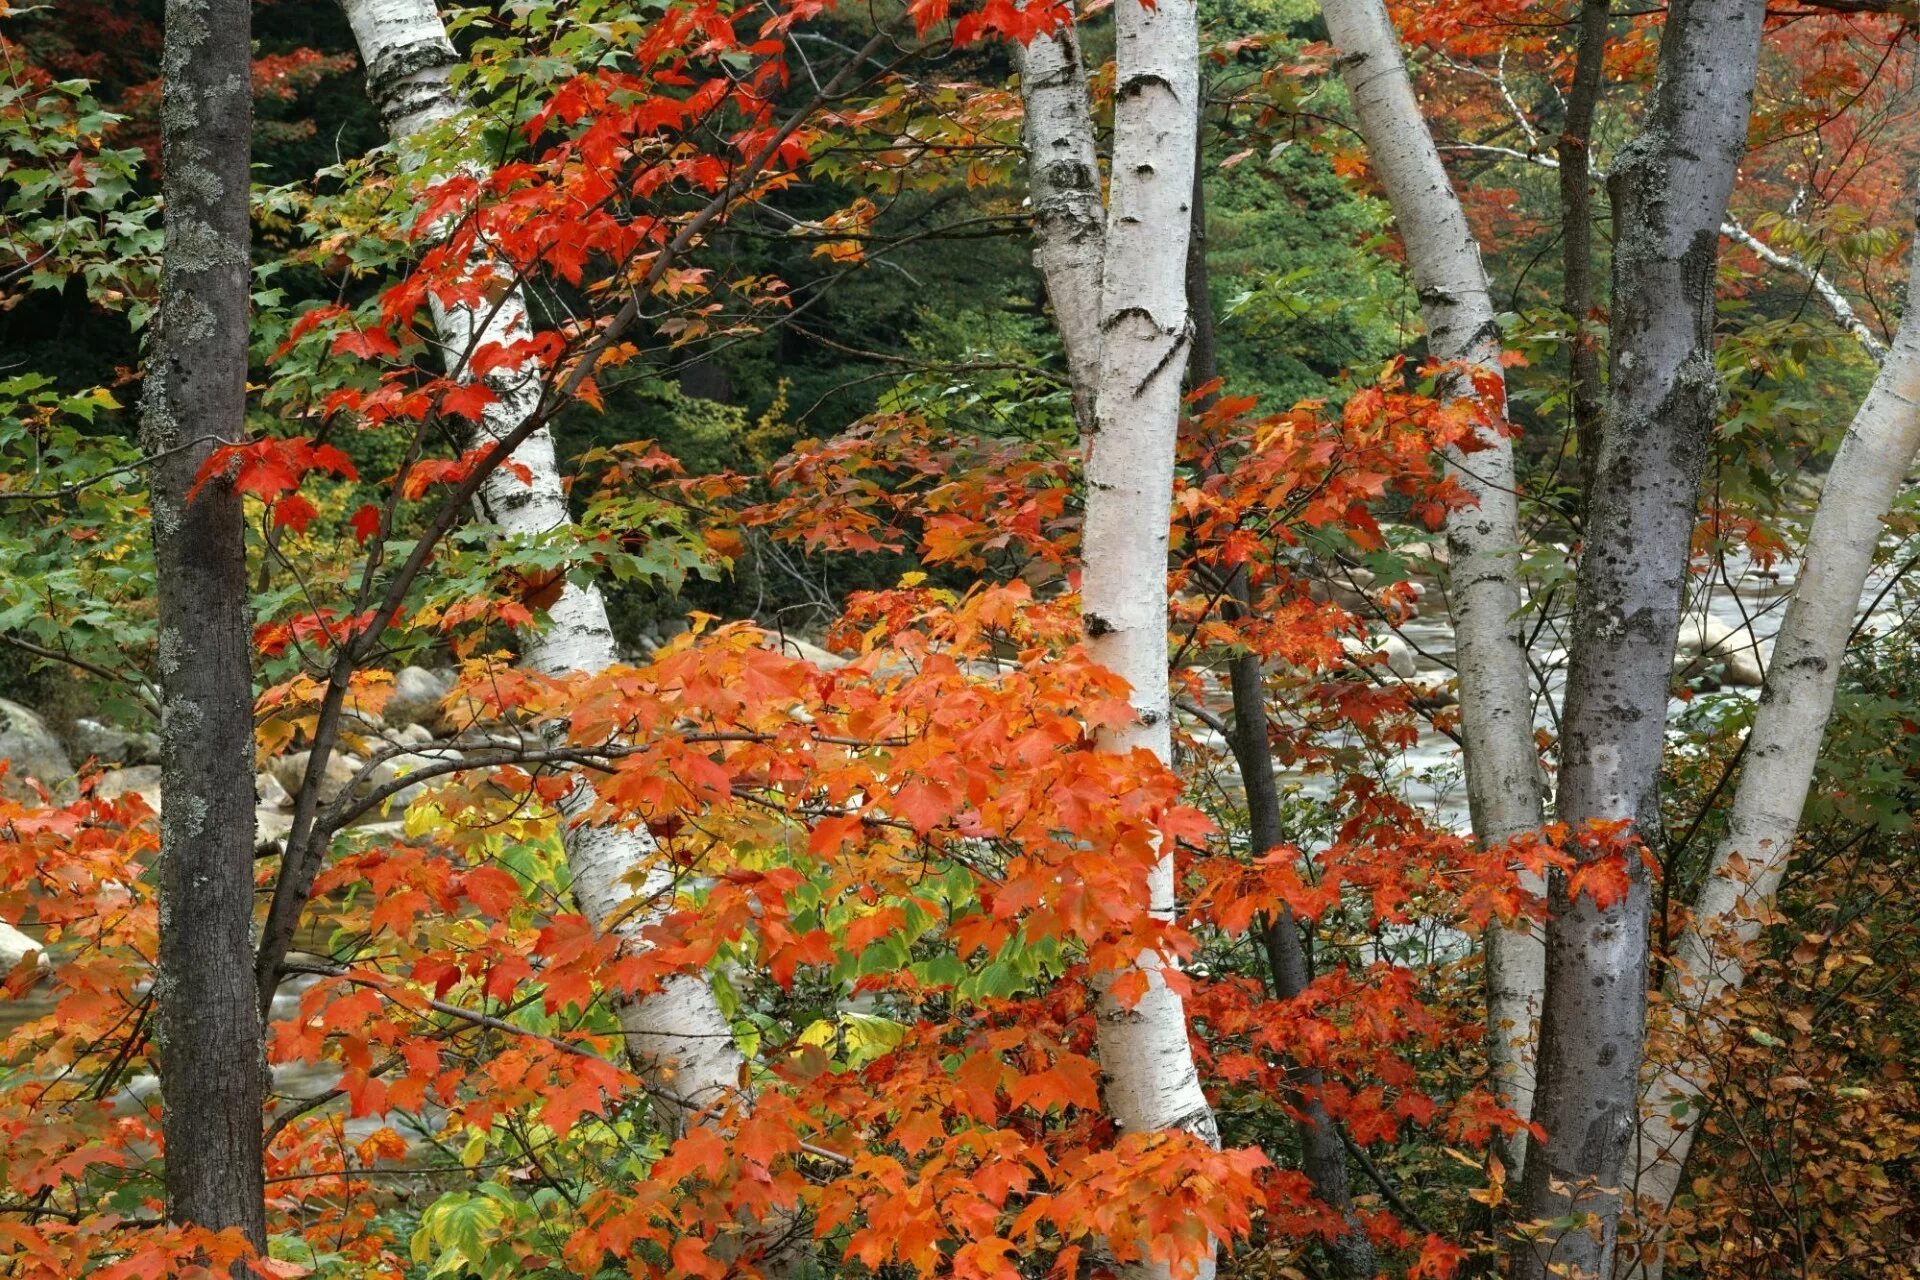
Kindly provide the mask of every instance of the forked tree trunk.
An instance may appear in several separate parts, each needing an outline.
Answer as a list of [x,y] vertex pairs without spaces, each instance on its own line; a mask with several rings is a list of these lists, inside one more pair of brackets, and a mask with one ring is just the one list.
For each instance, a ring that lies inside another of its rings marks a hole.
[[[1876,380],[1850,426],[1833,461],[1807,540],[1799,576],[1778,636],[1748,741],[1725,838],[1719,843],[1687,927],[1676,940],[1670,1000],[1688,1048],[1707,1054],[1726,1035],[1725,1000],[1744,981],[1746,953],[1759,936],[1763,915],[1787,868],[1849,639],[1886,516],[1920,447],[1920,249],[1915,251],[1903,321]],[[1684,1059],[1659,1071],[1648,1090],[1648,1113],[1641,1123],[1638,1194],[1650,1207],[1664,1208],[1673,1202],[1699,1122],[1713,1101],[1704,1093],[1708,1062]]]
[[[1189,326],[1183,279],[1197,102],[1197,27],[1193,0],[1161,0],[1153,9],[1125,0],[1115,10],[1119,36],[1111,208],[1099,319],[1102,333],[1095,431],[1088,445],[1082,590],[1084,624],[1092,657],[1128,681],[1137,722],[1099,734],[1098,749],[1122,755],[1142,747],[1171,764],[1167,575],[1174,457]],[[1103,992],[1098,1013],[1098,1046],[1108,1109],[1124,1132],[1184,1130],[1217,1144],[1217,1127],[1194,1066],[1183,999],[1162,977],[1167,960],[1148,953],[1138,959],[1149,986],[1132,1008]],[[1149,908],[1156,917],[1171,921],[1176,913],[1173,852],[1167,848],[1149,878]],[[1133,1269],[1140,1276],[1164,1275],[1166,1267],[1142,1262]]]
[[[1446,527],[1451,561],[1450,607],[1455,625],[1460,714],[1471,822],[1477,839],[1490,845],[1538,828],[1543,819],[1527,660],[1517,618],[1522,602],[1519,574],[1520,539],[1511,441],[1497,430],[1482,428],[1472,454],[1448,450],[1447,469],[1476,502],[1450,516]],[[1464,365],[1484,380],[1502,380],[1499,334],[1479,249],[1418,105],[1390,16],[1381,0],[1323,0],[1323,11],[1371,158],[1400,228],[1434,358]],[[1533,1092],[1533,1044],[1544,979],[1544,952],[1531,928],[1495,928],[1487,936],[1489,1054],[1496,1080],[1514,1111],[1529,1116]],[[1447,394],[1469,398],[1476,394],[1471,378],[1455,377]],[[1507,1154],[1515,1168],[1523,1161],[1524,1144],[1516,1142]],[[1488,407],[1504,418],[1504,404]]]
[[[1115,8],[1117,43],[1112,175],[1103,235],[1098,207],[1098,168],[1076,40],[1071,31],[1036,40],[1021,56],[1038,252],[1066,347],[1087,456],[1082,592],[1090,654],[1129,682],[1137,723],[1100,734],[1098,749],[1123,755],[1142,747],[1171,762],[1166,590],[1174,456],[1191,325],[1184,281],[1199,104],[1197,14],[1192,0],[1162,0],[1152,7],[1126,0]],[[1098,1048],[1108,1110],[1124,1132],[1184,1130],[1217,1144],[1218,1132],[1192,1058],[1183,999],[1162,977],[1166,960],[1150,953],[1137,961],[1148,978],[1147,991],[1130,1009],[1103,992],[1098,1015]],[[1174,863],[1168,849],[1149,879],[1150,910],[1164,920],[1175,915]],[[1133,1270],[1142,1277],[1165,1274],[1164,1267],[1142,1261]],[[1097,263],[1099,290],[1089,287]]]
[[[1702,472],[1720,393],[1711,351],[1719,230],[1745,146],[1765,0],[1676,0],[1667,13],[1656,92],[1642,131],[1616,162],[1611,178],[1616,227],[1609,410],[1592,484],[1573,620],[1574,642],[1564,707],[1557,817],[1577,830],[1592,822],[1619,822],[1656,847],[1660,840],[1658,789],[1670,676]],[[1590,893],[1571,898],[1563,875],[1549,885],[1546,980],[1534,1117],[1547,1136],[1529,1152],[1521,1202],[1539,1235],[1514,1247],[1515,1275],[1530,1280],[1552,1273],[1612,1276],[1627,1152],[1637,1127],[1644,1043],[1650,899],[1648,876],[1639,858],[1628,858],[1625,894],[1602,908]]]
[[148,355],[142,422],[142,447],[151,455],[150,497],[157,586],[163,807],[158,871],[159,969],[155,990],[165,1149],[164,1180],[169,1220],[217,1230],[237,1229],[258,1249],[266,1248],[261,1140],[266,1069],[253,969],[254,761],[251,618],[242,497],[220,479],[188,496],[214,447],[245,438],[250,292],[251,0],[170,0],[165,9],[163,144],[164,241],[158,312]]
[[[672,979],[660,993],[640,1000],[615,1000],[629,1055],[655,1092],[654,1110],[670,1130],[684,1125],[689,1111],[714,1104],[737,1086],[742,1062],[729,1023],[705,979],[692,975]],[[463,106],[450,87],[449,73],[457,60],[433,0],[342,0],[366,68],[368,89],[409,169],[423,162],[421,135],[456,116]],[[571,821],[563,834],[575,897],[588,920],[632,949],[642,949],[653,906],[672,894],[671,870],[657,866],[653,840],[646,831]],[[544,427],[522,442],[481,491],[482,515],[510,535],[540,535],[570,523],[552,436]],[[528,666],[548,674],[603,671],[620,660],[600,590],[569,582],[549,612],[550,624],[523,655]],[[466,377],[463,361],[482,343],[513,343],[530,335],[524,299],[516,285],[503,304],[491,313],[435,306],[435,319],[444,359],[455,376]],[[498,395],[470,444],[476,447],[505,436],[539,407],[544,371],[531,366],[487,379]],[[576,818],[594,804],[592,785],[583,772],[574,774],[572,790],[559,806],[566,817]],[[530,484],[511,473],[514,463],[531,473]]]

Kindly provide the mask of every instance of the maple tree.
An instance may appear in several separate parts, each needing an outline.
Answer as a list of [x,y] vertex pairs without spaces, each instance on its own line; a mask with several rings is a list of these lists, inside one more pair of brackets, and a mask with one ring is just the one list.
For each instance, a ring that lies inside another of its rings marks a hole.
[[[816,2],[570,0],[466,9],[363,0],[344,5],[388,144],[254,194],[250,322],[246,431],[195,441],[117,437],[115,392],[29,376],[2,385],[7,644],[142,708],[182,697],[180,628],[244,618],[253,654],[226,769],[228,901],[186,908],[211,865],[174,744],[160,797],[112,772],[0,785],[0,918],[35,944],[3,980],[20,1016],[0,1044],[0,1267],[18,1275],[1469,1275],[1587,1260],[1584,1213],[1622,1214],[1621,1273],[1902,1275],[1913,1267],[1909,982],[1880,957],[1910,957],[1911,641],[1852,620],[1858,583],[1911,518],[1879,519],[1903,468],[1864,465],[1911,435],[1912,323],[1893,333],[1912,36],[1899,15],[1775,13],[1724,230],[1718,329],[1699,338],[1729,397],[1696,413],[1717,484],[1672,510],[1675,590],[1707,595],[1735,557],[1802,568],[1780,652],[1821,612],[1824,686],[1772,682],[1763,706],[1683,685],[1658,635],[1632,673],[1648,706],[1645,811],[1584,801],[1567,788],[1599,731],[1555,676],[1554,635],[1589,680],[1599,623],[1567,624],[1577,578],[1635,539],[1607,531],[1629,449],[1592,356],[1632,349],[1631,290],[1572,278],[1597,244],[1628,277],[1634,213],[1574,209],[1573,157],[1616,175],[1690,18],[1537,2],[1378,8],[1413,116],[1477,280],[1434,270],[1357,63],[1291,6],[1191,20],[1191,9],[918,2],[859,13]],[[92,307],[161,313],[141,393],[193,326],[179,219],[215,189],[144,154],[153,77],[137,23],[76,51],[77,7],[50,41],[11,43],[14,94],[0,103],[7,305],[78,279]],[[1653,961],[1623,961],[1621,999],[1653,1004],[1647,1051],[1614,1071],[1685,1134],[1687,1185],[1622,1212],[1604,1157],[1568,1157],[1567,1019],[1602,1009],[1542,980],[1559,1057],[1529,1100],[1531,1016],[1489,994],[1481,962],[1583,913],[1644,923]],[[1329,360],[1310,399],[1261,403],[1245,331],[1275,299],[1309,312],[1324,298],[1298,271],[1223,301],[1204,197],[1287,163],[1327,183],[1284,194],[1385,279],[1380,359]],[[1034,237],[1036,270],[991,297],[1006,330],[931,316],[892,353],[820,320],[841,281],[885,279],[899,249],[943,232]],[[677,416],[636,420],[669,384],[798,333],[886,371],[858,409],[723,415],[724,463]],[[1750,892],[1740,791],[1778,738],[1806,739],[1812,798]],[[194,1029],[177,985],[220,910],[246,926],[237,997],[263,1039]],[[176,585],[217,566],[170,550],[168,506],[229,519],[235,569],[195,616]],[[347,48],[256,57],[225,30],[258,95],[307,91],[348,66]],[[1853,420],[1820,515],[1801,538],[1778,460],[1825,448]],[[184,1199],[183,1120],[216,1118],[241,1156],[193,1146],[240,1185]],[[267,1097],[185,1104],[222,1050]],[[1688,959],[1704,938],[1739,971],[1696,1010]],[[1525,269],[1576,218],[1588,234],[1544,283]],[[1830,511],[1871,509],[1835,570]],[[1317,204],[1333,189],[1376,222],[1356,237]],[[1504,645],[1517,693],[1475,664]],[[1405,669],[1406,641],[1459,654]],[[1536,772],[1575,797],[1541,811]],[[102,79],[116,110],[56,75]]]

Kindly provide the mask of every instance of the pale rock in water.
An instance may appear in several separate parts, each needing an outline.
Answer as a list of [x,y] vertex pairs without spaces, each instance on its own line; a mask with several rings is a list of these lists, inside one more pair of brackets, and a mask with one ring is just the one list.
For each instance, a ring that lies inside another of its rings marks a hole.
[[1760,687],[1764,678],[1757,651],[1757,643],[1750,629],[1737,631],[1715,617],[1688,617],[1682,623],[1676,643],[1674,667],[1678,674],[1694,674],[1713,665],[1721,665],[1723,681],[1727,684],[1744,687]]
[[294,806],[294,798],[271,771],[261,771],[255,777],[256,799],[260,808],[276,810],[291,810]]
[[102,773],[94,788],[94,794],[101,799],[114,799],[129,794],[138,794],[151,807],[158,811],[160,800],[161,770],[159,765],[150,764],[111,770]]
[[38,953],[37,965],[42,969],[48,967],[49,962],[40,942],[8,924],[0,921],[0,975],[10,972],[18,966],[29,952]]
[[1341,641],[1342,648],[1350,657],[1363,658],[1378,654],[1385,657],[1385,666],[1393,675],[1402,679],[1412,678],[1417,671],[1415,655],[1410,645],[1399,635],[1389,634],[1362,639],[1357,637],[1343,637]]
[[442,710],[442,701],[453,688],[454,680],[448,675],[417,666],[406,666],[395,673],[394,688],[385,705],[384,716],[388,723],[397,726],[432,726],[440,721]]
[[[329,756],[319,788],[319,799],[322,804],[329,804],[344,792],[365,762],[353,755],[336,751]],[[298,797],[308,767],[310,752],[301,751],[274,758],[267,767],[274,778],[288,794]]]

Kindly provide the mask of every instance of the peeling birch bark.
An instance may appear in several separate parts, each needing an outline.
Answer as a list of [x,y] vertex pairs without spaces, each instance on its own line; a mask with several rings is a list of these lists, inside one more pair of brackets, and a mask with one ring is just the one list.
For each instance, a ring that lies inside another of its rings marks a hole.
[[[1767,909],[1787,867],[1831,709],[1842,662],[1886,516],[1920,447],[1920,251],[1915,252],[1903,321],[1876,379],[1837,450],[1804,550],[1800,574],[1774,646],[1729,817],[1729,831],[1717,847],[1688,926],[1675,941],[1670,997],[1674,1014],[1686,1026],[1685,1043],[1707,1049],[1727,1035],[1724,1002],[1744,981],[1743,955],[1759,936]],[[1639,1138],[1639,1199],[1662,1209],[1674,1202],[1698,1124],[1712,1101],[1706,1092],[1707,1062],[1684,1060],[1661,1068],[1648,1087]]]
[[[1517,616],[1523,602],[1519,576],[1520,539],[1512,442],[1499,432],[1482,428],[1471,456],[1449,449],[1446,468],[1476,502],[1450,516],[1446,527],[1452,566],[1449,602],[1455,625],[1461,725],[1471,821],[1477,839],[1488,846],[1540,827],[1543,820],[1539,761],[1533,730],[1530,674]],[[1502,379],[1499,336],[1481,254],[1412,90],[1395,28],[1382,0],[1323,0],[1323,12],[1374,168],[1384,185],[1402,235],[1434,358],[1464,365],[1483,378]],[[1532,1108],[1535,1029],[1546,971],[1542,942],[1531,928],[1495,928],[1487,936],[1489,1055],[1496,1079],[1511,1108],[1524,1117]],[[1471,380],[1457,377],[1446,394],[1457,398],[1476,395]],[[1524,1159],[1524,1142],[1515,1142],[1507,1157],[1517,1170]]]
[[1106,221],[1086,77],[1077,31],[1070,24],[1051,35],[1037,37],[1028,45],[1012,44],[1024,108],[1022,135],[1027,162],[1034,240],[1034,261],[1046,288],[1066,355],[1077,422],[1083,434],[1093,430],[1101,344],[1099,322]]
[[[615,1002],[629,1056],[655,1091],[654,1111],[671,1132],[737,1088],[743,1063],[727,1020],[706,980],[686,974],[648,998]],[[368,90],[408,168],[418,167],[421,135],[457,116],[463,108],[448,80],[457,58],[433,0],[342,0],[367,70]],[[674,891],[670,872],[655,865],[655,844],[646,830],[598,825],[581,819],[596,801],[590,780],[576,772],[572,789],[558,806],[567,821],[565,845],[575,898],[588,920],[632,950],[644,949],[644,929]],[[520,444],[480,491],[481,515],[510,535],[542,535],[571,523],[551,435],[544,427]],[[604,670],[620,661],[601,591],[569,582],[549,612],[550,627],[529,645],[523,661],[548,675]],[[434,306],[438,339],[450,372],[465,378],[464,360],[479,344],[509,344],[531,335],[524,299],[516,286],[500,306],[486,314],[469,308]],[[525,368],[515,374],[488,377],[499,399],[487,408],[470,447],[503,438],[538,408],[542,391],[541,369]],[[525,468],[532,481],[522,482],[514,468]]]
[[[1108,208],[1101,209],[1098,159],[1077,35],[1069,28],[1016,51],[1027,118],[1023,127],[1034,213],[1035,260],[1047,287],[1066,352],[1086,461],[1083,620],[1093,658],[1128,681],[1137,722],[1099,735],[1099,750],[1124,754],[1143,747],[1172,762],[1166,590],[1173,473],[1182,385],[1192,334],[1185,285],[1200,100],[1197,15],[1193,0],[1162,0],[1152,7],[1125,0],[1115,9],[1117,86]],[[1103,992],[1098,1009],[1098,1049],[1108,1110],[1124,1132],[1185,1130],[1216,1146],[1219,1134],[1193,1062],[1183,998],[1163,978],[1168,960],[1147,954],[1137,962],[1149,979],[1145,994],[1129,1009]],[[1170,853],[1155,866],[1148,885],[1150,911],[1163,920],[1175,917],[1174,863]],[[1128,1269],[1135,1277],[1165,1277],[1167,1267],[1143,1261]]]
[[[1124,728],[1101,731],[1098,749],[1123,755],[1141,747],[1171,763],[1167,573],[1174,459],[1184,370],[1190,341],[1185,272],[1198,114],[1198,33],[1194,0],[1162,0],[1152,8],[1127,0],[1115,7],[1117,46],[1112,178],[1101,282],[1095,428],[1087,444],[1082,616],[1092,657],[1128,681],[1138,720]],[[1184,1130],[1217,1145],[1217,1128],[1193,1062],[1183,998],[1162,977],[1169,961],[1150,953],[1138,961],[1148,978],[1146,993],[1129,1009],[1104,992],[1099,1002],[1097,1039],[1108,1109],[1124,1132]],[[1150,911],[1163,920],[1175,917],[1174,861],[1167,849],[1149,877]],[[1132,1269],[1139,1276],[1164,1276],[1166,1267],[1142,1261]]]

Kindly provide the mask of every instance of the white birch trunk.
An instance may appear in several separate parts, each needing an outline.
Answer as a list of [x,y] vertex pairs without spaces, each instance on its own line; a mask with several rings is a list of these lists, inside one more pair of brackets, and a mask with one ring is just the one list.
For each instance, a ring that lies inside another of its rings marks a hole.
[[[1143,747],[1171,763],[1167,577],[1173,472],[1182,382],[1192,332],[1184,280],[1198,117],[1198,35],[1194,0],[1161,0],[1151,9],[1133,0],[1115,5],[1117,48],[1112,178],[1098,318],[1099,376],[1095,391],[1095,428],[1088,442],[1083,587],[1084,622],[1092,657],[1129,681],[1138,718],[1132,726],[1100,734],[1099,749],[1122,754]],[[1162,978],[1164,959],[1147,954],[1138,961],[1150,980],[1145,995],[1130,1009],[1103,993],[1098,1013],[1098,1046],[1108,1110],[1126,1133],[1181,1129],[1217,1144],[1216,1125],[1193,1063],[1183,999]],[[1173,857],[1167,850],[1149,879],[1150,910],[1164,920],[1176,913]],[[1136,1275],[1162,1275],[1166,1268],[1141,1263]]]
[[[1449,517],[1447,532],[1452,565],[1449,604],[1455,625],[1461,723],[1471,819],[1477,840],[1490,845],[1538,828],[1543,821],[1539,761],[1533,730],[1529,668],[1516,617],[1522,604],[1519,570],[1520,541],[1512,443],[1498,431],[1482,429],[1471,457],[1448,450],[1447,470],[1477,501]],[[1414,95],[1395,28],[1382,0],[1323,0],[1323,12],[1375,171],[1381,179],[1401,231],[1434,358],[1462,362],[1483,375],[1502,379],[1499,336],[1479,249]],[[1530,1115],[1534,1085],[1534,1038],[1546,972],[1543,942],[1531,928],[1495,928],[1487,937],[1489,1052],[1492,1069],[1509,1105],[1523,1117]],[[1526,1145],[1520,1140],[1507,1152],[1512,1168],[1519,1169]],[[1463,378],[1450,389],[1453,395],[1473,396],[1474,387]],[[1535,894],[1545,887],[1530,876]]]
[[1076,29],[1069,24],[1053,35],[1037,37],[1028,45],[1012,44],[1024,107],[1023,142],[1027,159],[1036,266],[1045,284],[1067,360],[1077,422],[1083,434],[1093,430],[1101,341],[1099,326],[1105,227],[1099,168],[1084,63]]
[[[1920,252],[1915,253],[1903,321],[1879,374],[1838,449],[1807,539],[1799,577],[1778,637],[1749,738],[1726,837],[1718,844],[1689,925],[1676,940],[1670,1000],[1688,1048],[1708,1053],[1725,1035],[1723,1000],[1744,981],[1743,955],[1759,936],[1764,914],[1788,864],[1859,603],[1883,529],[1882,522],[1920,448]],[[1671,1205],[1705,1105],[1706,1062],[1687,1059],[1662,1068],[1648,1088],[1648,1108],[1640,1133],[1638,1194],[1647,1205]],[[1672,1114],[1677,1103],[1686,1105],[1682,1118]]]
[[[698,976],[682,976],[645,1000],[615,1002],[629,1055],[652,1087],[672,1099],[655,1098],[655,1112],[670,1130],[684,1125],[690,1112],[717,1102],[738,1085],[742,1062],[730,1026],[708,984]],[[408,167],[419,165],[418,136],[458,114],[462,106],[451,90],[448,73],[457,60],[433,0],[342,0],[367,70],[368,89]],[[643,927],[674,892],[670,873],[654,864],[655,845],[646,831],[573,822],[566,827],[565,845],[576,899],[588,920],[632,949],[644,948]],[[551,434],[543,428],[515,448],[510,460],[532,474],[528,484],[504,467],[495,471],[479,495],[482,514],[509,535],[540,535],[570,523]],[[569,582],[549,612],[552,625],[527,648],[526,665],[547,674],[602,671],[620,661],[601,591]],[[510,343],[530,335],[524,299],[516,287],[497,311],[435,307],[436,326],[447,367],[463,378],[465,358],[481,343]],[[470,446],[502,438],[539,407],[543,371],[530,366],[515,374],[488,379],[500,397],[487,410]],[[587,811],[595,799],[587,776],[576,773],[572,790],[559,807],[569,818]]]

